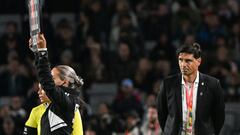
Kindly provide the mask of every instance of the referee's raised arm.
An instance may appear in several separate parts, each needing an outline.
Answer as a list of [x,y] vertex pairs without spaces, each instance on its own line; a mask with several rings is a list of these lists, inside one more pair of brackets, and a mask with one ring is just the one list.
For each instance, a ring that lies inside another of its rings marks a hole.
[[[83,79],[77,75],[75,71],[71,67],[67,65],[60,65],[56,66],[51,69],[50,68],[48,57],[47,44],[43,34],[38,34],[37,43],[37,48],[34,52],[38,78],[42,88],[42,93],[46,93],[46,95],[49,99],[51,101],[47,103],[46,109],[42,115],[39,123],[39,127],[42,135],[56,134],[59,135],[66,135],[75,134],[74,130],[79,129],[83,135],[82,128],[82,123],[81,118],[77,119],[74,119],[78,113],[78,109],[82,102],[79,96],[79,92],[77,91],[83,84]],[[30,38],[29,43],[29,47],[32,48],[32,41]],[[78,128],[74,128],[77,122]]]

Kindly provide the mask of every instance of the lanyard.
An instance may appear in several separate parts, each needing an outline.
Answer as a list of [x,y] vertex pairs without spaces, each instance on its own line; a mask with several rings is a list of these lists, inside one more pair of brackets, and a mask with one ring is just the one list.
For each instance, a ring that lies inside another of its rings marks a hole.
[[188,88],[186,85],[187,85],[185,82],[185,86],[184,84],[186,91],[186,102],[188,110],[188,111],[192,111],[193,99],[193,94],[194,86],[194,82],[191,89],[189,91]]

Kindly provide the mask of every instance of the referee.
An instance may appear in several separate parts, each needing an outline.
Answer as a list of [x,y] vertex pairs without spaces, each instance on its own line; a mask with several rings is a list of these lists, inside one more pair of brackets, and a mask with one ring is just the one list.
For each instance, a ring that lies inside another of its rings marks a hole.
[[[83,79],[77,76],[75,71],[71,67],[64,65],[60,65],[55,67],[51,70],[49,65],[47,48],[46,41],[43,34],[38,34],[38,38],[37,45],[38,51],[34,52],[35,56],[35,62],[37,70],[38,76],[41,86],[39,94],[40,99],[44,103],[34,108],[33,109],[24,129],[24,134],[27,135],[37,134],[40,135],[75,135],[74,128],[80,129],[76,135],[83,135],[81,118],[78,109],[82,102],[77,91],[83,84]],[[29,47],[32,47],[32,43],[31,38],[29,42]],[[46,98],[42,97],[46,92]]]

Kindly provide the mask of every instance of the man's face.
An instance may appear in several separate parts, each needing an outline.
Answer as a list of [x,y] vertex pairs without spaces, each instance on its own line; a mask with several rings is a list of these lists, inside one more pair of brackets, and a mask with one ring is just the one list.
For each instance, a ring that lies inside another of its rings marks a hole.
[[192,74],[196,72],[197,72],[199,65],[200,67],[201,62],[201,58],[195,59],[197,58],[194,58],[193,54],[185,53],[180,53],[178,57],[179,66],[182,74],[184,75],[188,75],[187,76]]
[[148,108],[148,118],[150,122],[155,122],[156,119],[157,121],[158,116],[157,109],[152,107]]

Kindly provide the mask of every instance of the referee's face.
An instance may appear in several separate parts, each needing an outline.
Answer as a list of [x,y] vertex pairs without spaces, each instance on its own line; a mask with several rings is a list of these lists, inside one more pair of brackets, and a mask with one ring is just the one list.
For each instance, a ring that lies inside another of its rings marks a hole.
[[50,100],[47,96],[44,90],[42,88],[40,83],[39,86],[38,95],[41,102],[42,103],[50,102]]
[[51,71],[51,72],[55,85],[59,86],[63,86],[67,87],[68,86],[68,82],[66,80],[62,80],[60,77],[60,73],[58,69],[57,68],[53,68]]

